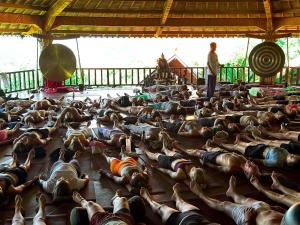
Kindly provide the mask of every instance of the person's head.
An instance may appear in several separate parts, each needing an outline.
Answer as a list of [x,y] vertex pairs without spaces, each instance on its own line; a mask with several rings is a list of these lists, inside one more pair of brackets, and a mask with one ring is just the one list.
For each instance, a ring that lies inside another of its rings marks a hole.
[[227,130],[230,134],[240,132],[240,128],[239,128],[238,124],[234,123],[229,123],[227,126]]
[[296,203],[287,210],[284,215],[281,222],[281,225],[296,225],[300,224],[300,203]]
[[110,116],[110,120],[113,121],[118,121],[119,119],[118,115],[116,113],[112,113]]
[[211,51],[215,51],[217,47],[217,44],[215,42],[211,42],[210,45],[210,47]]
[[0,128],[3,129],[6,123],[6,121],[4,119],[0,119]]
[[193,181],[197,182],[197,184],[199,184],[202,188],[206,188],[207,184],[207,178],[203,169],[194,167],[192,167],[192,168],[189,172],[189,176],[192,182]]
[[63,178],[59,178],[61,179],[58,179],[54,187],[53,192],[53,200],[55,201],[64,199],[68,199],[70,198],[72,194],[72,190],[71,190],[69,182]]
[[203,104],[204,107],[208,108],[212,108],[212,103],[209,101],[204,101]]
[[200,130],[200,134],[203,138],[208,139],[212,137],[213,136],[213,132],[211,128],[207,127],[202,127]]
[[138,190],[142,187],[147,187],[148,185],[148,178],[146,174],[138,172],[135,172],[131,175],[130,180],[130,184],[133,188]]
[[300,165],[300,157],[298,155],[292,154],[288,154],[287,157],[286,161],[288,166],[292,166],[290,167]]
[[247,178],[249,178],[253,175],[255,176],[259,175],[259,168],[256,164],[249,160],[246,160],[245,165],[244,163],[243,168],[244,174],[245,174]]
[[220,131],[216,132],[215,136],[216,138],[225,140],[229,138],[229,134],[225,131]]

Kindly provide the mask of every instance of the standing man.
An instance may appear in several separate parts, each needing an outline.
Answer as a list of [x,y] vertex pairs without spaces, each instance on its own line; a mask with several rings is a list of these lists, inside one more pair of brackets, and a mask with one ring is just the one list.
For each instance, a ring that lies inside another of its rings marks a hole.
[[208,59],[207,64],[208,67],[207,72],[207,97],[212,97],[214,94],[216,83],[216,79],[220,69],[221,64],[219,63],[218,58],[218,57],[215,51],[217,46],[215,42],[211,42],[213,43],[210,43],[210,49],[211,49],[208,55]]

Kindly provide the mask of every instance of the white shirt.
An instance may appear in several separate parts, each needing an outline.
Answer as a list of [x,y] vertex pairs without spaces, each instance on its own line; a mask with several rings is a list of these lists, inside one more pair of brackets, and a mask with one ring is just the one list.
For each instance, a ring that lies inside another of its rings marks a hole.
[[217,54],[214,52],[210,51],[208,55],[208,64],[210,67],[212,71],[212,72],[211,72],[209,68],[207,68],[207,75],[212,75],[212,73],[213,72],[215,75],[219,75],[218,74],[220,70],[220,63],[219,63]]
[[70,187],[72,190],[76,190],[78,191],[84,188],[86,180],[78,178],[77,172],[75,168],[71,164],[67,163],[60,163],[55,167],[47,181],[41,180],[40,181],[42,185],[44,191],[48,193],[52,193],[58,179],[62,177],[69,182]]

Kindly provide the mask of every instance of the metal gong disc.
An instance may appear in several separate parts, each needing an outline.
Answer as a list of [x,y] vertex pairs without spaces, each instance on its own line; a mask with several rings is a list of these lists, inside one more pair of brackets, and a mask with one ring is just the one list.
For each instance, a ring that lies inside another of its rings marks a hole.
[[49,80],[54,81],[63,81],[70,78],[75,71],[76,69],[76,59],[74,54],[71,49],[63,45],[59,44],[52,44],[48,46],[41,52],[41,54],[39,60],[39,65],[44,77]]
[[274,76],[280,71],[281,71],[284,65],[285,61],[285,56],[283,50],[276,43],[270,42],[264,42],[254,47],[249,56],[249,65],[252,70],[259,76],[266,77]]

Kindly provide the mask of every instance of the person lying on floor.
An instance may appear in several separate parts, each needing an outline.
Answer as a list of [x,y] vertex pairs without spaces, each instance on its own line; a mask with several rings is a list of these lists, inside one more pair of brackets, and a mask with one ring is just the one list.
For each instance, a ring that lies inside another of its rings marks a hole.
[[[126,136],[127,136],[125,132],[120,128],[119,123],[117,120],[114,120],[114,124],[112,128],[103,127],[99,127],[98,130],[98,132],[101,137],[101,138],[96,139],[108,145],[118,146],[121,147],[124,142],[125,144]],[[98,126],[100,125],[98,122]]]
[[144,138],[148,140],[157,140],[159,136],[159,133],[161,129],[157,127],[144,123],[140,123],[138,122],[135,124],[122,125],[122,129],[126,131],[127,130],[132,134],[142,137],[140,136],[144,135]]
[[58,100],[50,98],[45,98],[41,100],[39,100],[32,104],[31,108],[34,110],[44,110],[55,109],[59,108],[62,104],[62,102],[64,98],[64,96],[63,96]]
[[188,137],[202,137],[205,139],[211,138],[213,136],[213,132],[211,128],[202,126],[198,123],[195,121],[184,121],[179,129],[177,134],[181,136]]
[[264,144],[258,144],[255,142],[244,142],[240,140],[242,136],[238,135],[237,136],[234,144],[228,144],[215,140],[214,143],[230,151],[237,151],[244,155],[245,157],[260,163],[268,167],[279,167],[283,168],[286,166],[295,166],[300,164],[300,156],[294,155],[296,154],[291,154],[284,148],[268,146]]
[[261,126],[258,126],[257,129],[258,132],[254,133],[257,135],[261,134],[262,135],[267,136],[265,137],[270,137],[275,138],[281,140],[288,140],[296,142],[300,142],[300,132],[296,131],[292,131],[288,130],[287,129],[284,124],[281,124],[281,130],[280,128],[279,132],[276,132],[268,130]]
[[37,124],[40,123],[47,119],[50,114],[56,116],[56,113],[52,111],[44,110],[32,110],[34,111],[30,111],[23,115],[22,121],[24,121],[24,123],[30,127],[34,127],[36,123]]
[[291,207],[293,205],[300,202],[300,193],[295,191],[280,184],[273,171],[271,178],[272,176],[273,183],[271,187],[273,189],[281,191],[284,194],[280,194],[271,190],[267,188],[262,185],[257,177],[253,176],[251,177],[250,182],[256,189],[262,193],[275,202]]
[[203,147],[205,150],[196,149],[192,149],[178,148],[178,150],[182,151],[187,154],[191,156],[199,157],[201,163],[207,165],[207,166],[225,173],[236,173],[243,172],[248,179],[253,175],[260,176],[262,175],[259,170],[258,166],[249,160],[248,160],[243,156],[234,152],[230,152],[220,148],[216,147],[212,147],[211,139],[210,141],[209,139]]
[[[38,205],[38,210],[36,214],[33,219],[33,225],[46,225],[46,213],[45,209],[46,203],[46,198],[44,194],[39,194],[41,195],[37,196]],[[12,221],[12,225],[25,225],[25,219],[22,214],[22,202],[23,200],[21,196],[20,195],[16,195],[15,200],[15,212]]]
[[7,123],[21,121],[21,116],[19,115],[25,111],[22,109],[20,109],[20,110],[16,112],[12,112],[8,111],[0,112],[0,119],[4,120]]
[[90,127],[89,129],[90,122],[88,122],[87,126],[83,129],[80,130],[72,128],[71,126],[67,124],[68,129],[67,130],[65,136],[65,138],[63,138],[65,148],[67,148],[67,149],[75,152],[78,151],[85,151],[89,147],[91,138],[93,137],[92,132]]
[[199,184],[193,181],[190,183],[190,187],[191,191],[199,197],[206,204],[211,208],[224,213],[232,219],[238,225],[254,225],[252,224],[261,225],[281,225],[283,220],[284,215],[280,212],[273,210],[271,206],[265,202],[246,197],[237,192],[236,183],[235,177],[231,176],[229,183],[229,187],[226,193],[227,196],[232,198],[235,203],[227,201],[223,202],[209,197],[203,192]]
[[142,143],[141,147],[149,159],[154,160],[158,162],[158,170],[166,174],[177,181],[194,180],[204,185],[206,185],[206,179],[204,171],[200,168],[197,168],[195,164],[190,160],[185,159],[185,157],[181,154],[174,151],[166,150],[165,148],[164,152],[165,154],[151,152],[146,145]]
[[7,204],[9,200],[9,196],[12,195],[18,194],[22,192],[27,188],[32,185],[35,181],[35,179],[26,182],[26,177],[27,179],[28,172],[31,166],[31,163],[34,157],[34,152],[35,151],[31,150],[28,155],[26,160],[23,165],[18,164],[18,159],[16,154],[12,153],[13,160],[12,161],[9,165],[8,167],[4,167],[4,166],[0,168],[0,204],[1,206]]
[[8,107],[6,108],[11,109],[15,107],[21,107],[26,109],[31,107],[31,105],[35,102],[31,99],[23,99],[25,100],[21,99],[17,99],[19,100],[9,100],[5,102],[5,107]]
[[139,106],[143,105],[143,99],[138,97],[139,96],[130,96],[126,93],[125,92],[123,96],[120,96],[117,92],[117,97],[113,98],[110,94],[107,94],[108,99],[109,99],[115,102],[121,107],[135,106]]
[[146,187],[149,185],[148,182],[149,178],[146,169],[144,170],[139,166],[137,161],[131,157],[126,156],[124,152],[124,146],[122,146],[121,154],[121,160],[117,159],[118,158],[110,157],[108,156],[103,153],[104,156],[110,168],[110,172],[100,169],[99,172],[102,177],[102,175],[108,178],[113,180],[116,183],[122,185],[126,185],[127,189],[131,192],[136,193],[138,193],[140,188],[142,187]]
[[[123,196],[120,190],[117,190],[115,195],[112,199],[113,209],[113,213],[106,212],[101,205],[92,201],[88,201],[81,196],[78,192],[73,192],[73,199],[76,203],[80,204],[82,208],[86,209],[88,215],[88,219],[91,225],[107,225],[111,224],[126,225],[135,225],[135,220],[131,214],[129,204],[127,198],[123,197]],[[86,220],[81,216],[81,219],[77,214],[78,210],[74,209],[71,212],[70,219],[71,225],[81,225],[81,223],[78,223],[78,219]]]
[[81,110],[74,107],[66,107],[68,108],[64,108],[60,115],[57,117],[60,118],[62,122],[82,122],[87,121],[93,119],[93,116],[91,115],[86,115],[82,113],[81,114]]
[[151,208],[153,212],[157,213],[161,217],[163,224],[168,225],[181,225],[185,224],[210,225],[218,225],[218,223],[213,223],[207,220],[201,213],[200,209],[195,206],[188,203],[184,201],[180,194],[180,189],[178,184],[174,184],[173,189],[174,193],[172,197],[178,210],[165,205],[160,204],[154,200],[147,189],[143,187],[140,191],[140,195],[147,201]]
[[51,141],[51,137],[49,135],[51,131],[49,130],[54,130],[57,128],[52,128],[48,127],[48,128],[37,129],[30,132],[26,132],[20,135],[20,136],[13,140],[13,152],[14,152],[19,155],[25,155],[33,148],[35,149],[35,153],[37,158],[40,158],[46,155],[45,150],[42,146],[46,145]]
[[245,134],[241,135],[244,139],[253,142],[251,143],[262,144],[269,146],[275,147],[282,148],[286,149],[289,153],[295,154],[299,154],[300,152],[300,143],[298,142],[291,141],[285,140],[276,140],[261,138],[258,134],[257,136],[255,131],[255,130],[251,132],[251,134],[254,138],[249,137],[249,135]]
[[160,127],[161,129],[165,129],[165,130],[174,134],[178,133],[178,131],[182,124],[184,120],[184,118],[182,115],[177,118],[176,118],[174,114],[171,114],[168,120],[162,120],[161,116],[154,117],[153,122],[152,120],[144,121],[147,123],[153,126]]
[[88,175],[82,175],[79,163],[77,159],[79,155],[79,151],[75,153],[72,160],[68,164],[64,160],[64,150],[61,149],[59,159],[52,166],[47,180],[44,180],[40,177],[38,181],[44,191],[48,193],[53,195],[53,201],[67,199],[71,196],[73,191],[79,191],[87,185],[89,181]]

